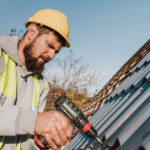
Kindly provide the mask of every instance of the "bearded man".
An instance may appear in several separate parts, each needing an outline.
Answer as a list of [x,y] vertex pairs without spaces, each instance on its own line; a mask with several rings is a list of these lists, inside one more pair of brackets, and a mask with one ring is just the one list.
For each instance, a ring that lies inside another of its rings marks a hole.
[[49,9],[45,9],[37,12],[25,23],[27,30],[22,40],[17,36],[10,37],[8,36],[1,36],[0,39],[0,150],[35,150],[44,149],[37,145],[34,139],[34,135],[40,135],[44,136],[48,144],[48,147],[55,149],[64,145],[71,140],[72,136],[72,127],[63,115],[56,111],[43,112],[46,104],[46,97],[49,90],[48,84],[41,74],[44,69],[44,64],[48,62],[54,58],[55,54],[59,52],[62,47],[70,47],[68,39],[69,32],[69,28],[66,16],[60,12],[55,10]]

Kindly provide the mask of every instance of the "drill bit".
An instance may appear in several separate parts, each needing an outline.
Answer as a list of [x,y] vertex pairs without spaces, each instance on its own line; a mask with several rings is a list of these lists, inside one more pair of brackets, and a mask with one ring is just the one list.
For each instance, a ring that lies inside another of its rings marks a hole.
[[103,144],[101,140],[97,137],[96,136],[96,140],[101,144]]

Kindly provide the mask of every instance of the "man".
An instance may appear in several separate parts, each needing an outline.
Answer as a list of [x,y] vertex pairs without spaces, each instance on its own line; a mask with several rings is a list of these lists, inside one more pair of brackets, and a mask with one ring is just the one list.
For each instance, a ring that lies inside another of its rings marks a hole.
[[64,145],[71,140],[72,136],[72,128],[70,124],[63,115],[56,111],[43,112],[46,104],[46,96],[49,90],[48,84],[41,74],[44,69],[44,64],[50,60],[54,58],[55,53],[58,53],[63,46],[70,47],[68,39],[69,32],[69,28],[66,16],[60,12],[55,10],[49,9],[45,9],[37,12],[25,23],[27,30],[22,40],[21,40],[16,36],[11,37],[7,36],[1,36],[0,39],[0,149],[5,150],[36,150],[43,149],[36,145],[35,139],[31,138],[35,135],[40,135],[44,136],[48,144],[52,149],[56,149]]

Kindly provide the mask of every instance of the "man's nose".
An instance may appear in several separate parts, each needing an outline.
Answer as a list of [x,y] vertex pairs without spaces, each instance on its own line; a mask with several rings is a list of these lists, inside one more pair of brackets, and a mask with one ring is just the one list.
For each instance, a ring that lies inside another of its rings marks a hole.
[[49,55],[51,59],[53,59],[55,55],[55,50],[52,50]]

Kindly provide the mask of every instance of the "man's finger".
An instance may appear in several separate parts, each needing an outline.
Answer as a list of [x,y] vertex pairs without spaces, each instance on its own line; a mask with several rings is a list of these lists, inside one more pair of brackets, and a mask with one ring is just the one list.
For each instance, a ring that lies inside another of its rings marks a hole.
[[53,148],[51,149],[56,150],[58,148],[56,144],[52,141],[48,133],[47,135],[46,133],[45,138],[50,148]]
[[58,133],[56,128],[54,127],[51,128],[51,133],[52,133],[55,144],[60,147],[61,145],[62,147],[62,142],[61,141]]
[[65,132],[63,128],[61,123],[57,122],[56,125],[57,131],[59,135],[60,139],[62,143],[62,145],[66,145],[67,143],[67,137]]
[[73,130],[71,125],[69,124],[68,126],[68,123],[64,122],[62,122],[62,126],[66,134],[68,140],[70,141],[72,138],[72,130]]

